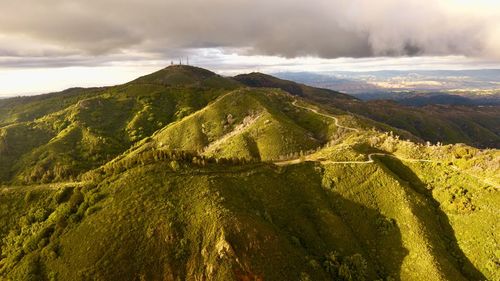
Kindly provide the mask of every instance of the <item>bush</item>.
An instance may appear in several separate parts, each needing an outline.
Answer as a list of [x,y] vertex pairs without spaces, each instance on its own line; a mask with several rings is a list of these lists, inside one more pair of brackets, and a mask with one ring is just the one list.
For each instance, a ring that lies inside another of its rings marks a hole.
[[359,254],[355,254],[345,258],[339,270],[339,275],[343,280],[350,281],[362,281],[366,280],[367,268],[367,263],[365,259]]
[[325,261],[323,262],[323,266],[326,272],[330,274],[334,280],[351,281],[362,281],[366,280],[367,270],[367,263],[365,259],[359,254],[355,254],[351,256],[341,257],[335,252],[332,252],[325,256]]
[[41,246],[42,247],[46,245],[46,241],[45,243],[41,243],[42,239],[48,240],[54,231],[54,226],[52,225],[47,225],[49,226],[44,226],[40,231],[31,237],[27,239],[23,245],[23,248],[25,252],[31,252],[37,249]]
[[170,164],[171,168],[175,171],[178,171],[180,168],[180,166],[178,162],[174,160],[170,162]]
[[76,189],[73,193],[69,200],[69,205],[72,210],[76,210],[77,207],[83,202],[84,202],[84,196],[82,192],[78,189]]
[[31,191],[27,192],[24,198],[25,202],[28,203],[35,199],[35,195],[36,196],[34,192],[35,191],[29,190]]
[[13,275],[13,280],[32,281],[43,281],[42,274],[39,258],[40,257],[36,256],[31,255],[33,256],[28,256],[24,262],[20,265]]
[[55,201],[59,204],[66,202],[70,197],[73,191],[73,187],[66,186],[56,192],[54,196]]

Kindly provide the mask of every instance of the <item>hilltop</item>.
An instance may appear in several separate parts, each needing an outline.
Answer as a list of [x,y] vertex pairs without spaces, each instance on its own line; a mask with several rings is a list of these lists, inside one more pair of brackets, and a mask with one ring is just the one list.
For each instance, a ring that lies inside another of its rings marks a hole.
[[[227,78],[201,68],[175,65],[121,85],[103,88],[75,89],[40,96],[0,100],[0,234],[1,240],[0,279],[11,280],[422,280],[495,280],[500,278],[498,234],[500,152],[496,149],[482,149],[452,142],[469,134],[437,134],[446,145],[428,143],[435,138],[435,125],[454,128],[451,120],[439,115],[425,116],[413,109],[374,106],[341,93],[307,86],[257,73]],[[416,128],[392,121],[393,116],[404,116],[409,124],[416,118],[424,123]],[[493,142],[498,135],[482,132],[475,137],[489,136]]]
[[313,87],[302,84],[296,83],[292,81],[284,80],[268,75],[260,73],[255,72],[248,74],[243,74],[235,76],[234,79],[246,85],[253,87],[257,87],[278,88],[283,90],[291,94],[296,96],[305,97],[317,100],[322,98],[327,99],[334,99],[357,100],[355,97],[345,94],[331,90]]

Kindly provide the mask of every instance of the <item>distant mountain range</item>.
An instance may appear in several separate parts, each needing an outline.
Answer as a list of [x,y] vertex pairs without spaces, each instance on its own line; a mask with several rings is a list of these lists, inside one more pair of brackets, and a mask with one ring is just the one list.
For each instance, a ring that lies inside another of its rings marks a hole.
[[435,105],[419,107],[406,106],[390,101],[363,101],[349,95],[256,73],[225,77],[197,67],[174,65],[124,84],[99,88],[75,88],[46,95],[0,99],[0,279],[5,280],[309,280],[498,280],[498,219],[500,196],[500,150],[480,149],[476,146],[500,148],[499,107]]
[[[490,70],[460,70],[454,71],[444,70],[422,71],[389,71],[355,72],[335,71],[322,73],[292,72],[275,73],[278,77],[320,87],[327,88],[348,93],[365,100],[388,99],[399,101],[403,104],[419,105],[428,104],[458,104],[481,105],[500,105],[500,70],[492,69]],[[417,103],[412,102],[417,96]],[[457,98],[457,96],[462,97],[466,99]],[[449,95],[448,99],[444,98]]]

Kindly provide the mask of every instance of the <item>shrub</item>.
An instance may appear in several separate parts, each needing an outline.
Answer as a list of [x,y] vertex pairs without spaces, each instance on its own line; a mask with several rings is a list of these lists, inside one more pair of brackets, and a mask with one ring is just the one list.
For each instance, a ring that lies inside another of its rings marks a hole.
[[335,252],[330,252],[325,258],[323,265],[325,271],[329,273],[334,280],[351,281],[362,281],[366,280],[367,270],[367,263],[365,259],[359,254],[355,254],[351,256],[341,257]]
[[27,192],[24,198],[24,201],[27,203],[31,202],[35,197],[35,195],[34,191],[30,190],[31,191]]
[[355,254],[345,258],[341,267],[339,270],[339,277],[343,278],[343,280],[350,281],[362,281],[366,280],[367,268],[367,263],[365,259],[359,254]]
[[84,196],[82,192],[78,189],[76,189],[73,193],[69,200],[69,205],[72,210],[75,210],[84,200]]
[[170,162],[170,166],[174,171],[178,171],[180,168],[180,166],[178,162],[174,160]]
[[73,191],[73,187],[66,186],[56,192],[54,196],[55,201],[59,204],[66,202],[70,197]]
[[24,262],[20,265],[13,275],[13,280],[34,281],[43,281],[39,258],[40,257],[36,256],[31,255],[33,256],[28,256]]
[[37,249],[41,246],[45,246],[46,244],[40,242],[44,239],[48,240],[48,239],[54,231],[54,226],[52,225],[47,225],[40,229],[38,233],[27,239],[23,245],[23,249],[27,252],[31,252]]
[[85,213],[85,216],[88,216],[100,210],[102,208],[98,206],[93,206],[89,208],[88,208]]

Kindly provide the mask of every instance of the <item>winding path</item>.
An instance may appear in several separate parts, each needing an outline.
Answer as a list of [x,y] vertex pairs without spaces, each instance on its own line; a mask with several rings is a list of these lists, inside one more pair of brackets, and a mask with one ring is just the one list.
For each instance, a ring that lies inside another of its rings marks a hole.
[[[321,160],[315,159],[309,155],[304,156],[289,160],[279,161],[274,162],[275,165],[282,166],[298,164],[302,162],[319,162],[322,164],[369,164],[374,163],[373,156],[386,156],[396,158],[402,161],[413,162],[440,162],[428,159],[419,159],[403,158],[392,155],[388,153],[371,153],[366,156],[368,156],[368,160],[364,161],[341,161],[325,160]],[[293,106],[310,111],[318,115],[329,118],[334,120],[336,126],[348,130],[355,132],[360,132],[358,128],[347,127],[340,124],[338,118],[327,114],[321,113],[317,110],[313,108],[302,106],[297,104],[298,100],[294,100],[292,103]]]
[[[278,161],[272,162],[276,165],[280,166],[284,166],[298,164],[304,162],[318,162],[322,164],[371,164],[375,162],[372,156],[383,156],[392,157],[397,159],[401,161],[410,162],[437,163],[443,163],[443,161],[432,160],[428,159],[416,159],[399,157],[388,153],[371,153],[367,155],[369,160],[363,161],[344,161],[322,160],[315,158],[310,155],[308,155],[289,160]],[[321,113],[316,109],[303,106],[297,104],[298,100],[294,100],[292,103],[293,106],[310,111],[321,116],[329,118],[334,120],[336,126],[355,132],[360,132],[360,130],[356,128],[347,127],[340,124],[338,118],[327,114]],[[500,188],[498,184],[494,181],[489,179],[482,178],[461,169],[454,165],[450,168],[460,173],[463,173],[484,183],[495,187]]]
[[274,162],[275,165],[282,166],[297,164],[304,162],[319,162],[322,164],[369,164],[374,163],[373,156],[385,156],[392,157],[398,159],[402,161],[411,162],[423,162],[436,163],[441,161],[437,161],[426,159],[419,159],[403,158],[393,155],[386,153],[369,153],[368,156],[368,160],[364,161],[344,161],[322,160],[316,160],[309,156],[305,156],[305,157],[288,160]]
[[316,109],[307,107],[301,106],[297,104],[298,100],[295,100],[291,103],[296,107],[301,108],[312,112],[318,115],[329,118],[334,120],[336,126],[340,128],[342,128],[356,132],[360,132],[359,129],[355,128],[347,127],[339,124],[339,122],[338,118],[335,117],[330,115],[318,112]]

